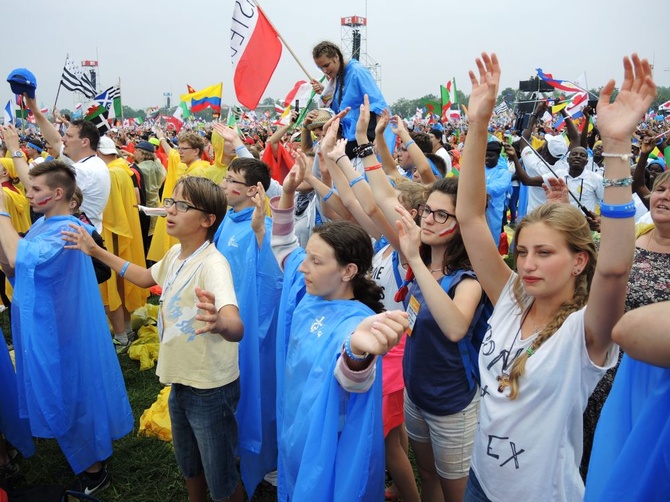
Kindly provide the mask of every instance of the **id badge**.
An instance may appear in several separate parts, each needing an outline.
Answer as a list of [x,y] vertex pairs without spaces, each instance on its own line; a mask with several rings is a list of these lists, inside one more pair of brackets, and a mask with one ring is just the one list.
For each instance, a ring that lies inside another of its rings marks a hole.
[[420,304],[413,294],[409,300],[407,309],[409,326],[405,333],[409,336],[413,335],[412,334],[413,328],[415,324],[419,310],[420,310]]

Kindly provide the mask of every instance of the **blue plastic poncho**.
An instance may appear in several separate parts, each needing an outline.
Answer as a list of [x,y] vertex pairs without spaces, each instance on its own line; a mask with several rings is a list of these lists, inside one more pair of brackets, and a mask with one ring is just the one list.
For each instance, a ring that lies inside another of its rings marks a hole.
[[[284,287],[280,313],[289,312],[283,319],[289,321],[291,331],[282,333],[287,324],[279,324],[278,339],[287,341],[285,362],[278,360],[278,368],[284,367],[283,388],[278,389],[279,460],[278,471],[278,500],[282,502],[307,500],[320,502],[366,500],[383,500],[384,480],[384,453],[381,408],[381,378],[377,378],[369,392],[358,394],[346,392],[335,379],[334,372],[344,339],[366,317],[375,313],[362,303],[350,300],[327,300],[304,293],[304,276],[296,270],[305,256],[304,249],[295,249],[285,261]],[[381,376],[381,357],[376,370]],[[300,299],[293,305],[294,298]]]
[[236,415],[239,427],[239,450],[241,475],[247,493],[250,498],[265,474],[275,469],[277,465],[276,394],[275,374],[276,370],[276,317],[282,285],[283,275],[273,255],[270,244],[271,220],[266,217],[266,236],[262,246],[258,248],[256,237],[251,225],[253,208],[247,208],[239,212],[229,210],[215,237],[216,248],[225,256],[230,265],[241,317],[244,325],[244,336],[239,345],[239,355],[241,394]]
[[4,434],[8,441],[18,449],[24,457],[29,457],[35,453],[35,449],[30,430],[30,425],[27,419],[19,417],[17,387],[15,372],[2,331],[0,329],[0,433]]
[[79,473],[96,462],[107,459],[112,453],[112,440],[122,437],[132,430],[133,418],[118,360],[112,342],[91,259],[79,251],[65,250],[61,230],[70,230],[69,223],[85,226],[90,233],[93,229],[72,216],[55,216],[48,219],[40,218],[20,242],[17,253],[12,311],[12,333],[15,344],[20,416],[29,418],[33,436],[56,439],[75,473]]
[[585,501],[589,502],[618,500],[635,501],[667,501],[670,494],[670,369],[657,367],[635,360],[624,354],[611,391],[602,411],[596,430],[586,485]]

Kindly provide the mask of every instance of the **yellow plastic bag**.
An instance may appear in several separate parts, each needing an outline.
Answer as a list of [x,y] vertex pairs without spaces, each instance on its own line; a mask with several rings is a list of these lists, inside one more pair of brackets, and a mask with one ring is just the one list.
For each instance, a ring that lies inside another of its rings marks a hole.
[[140,371],[146,370],[155,366],[158,357],[159,349],[159,340],[157,326],[149,324],[141,327],[138,331],[138,336],[137,340],[133,341],[128,350],[128,355],[131,359],[140,361]]
[[140,419],[140,425],[138,435],[143,435],[151,437],[156,437],[161,440],[168,442],[172,441],[171,425],[168,408],[168,400],[171,387],[166,387],[159,392],[156,400],[149,409],[145,410]]

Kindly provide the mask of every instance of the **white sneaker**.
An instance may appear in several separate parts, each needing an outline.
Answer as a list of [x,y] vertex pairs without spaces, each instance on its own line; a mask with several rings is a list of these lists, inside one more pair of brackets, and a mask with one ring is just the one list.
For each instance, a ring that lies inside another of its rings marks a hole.
[[276,470],[266,474],[264,477],[264,480],[272,485],[272,486],[277,487],[277,472]]

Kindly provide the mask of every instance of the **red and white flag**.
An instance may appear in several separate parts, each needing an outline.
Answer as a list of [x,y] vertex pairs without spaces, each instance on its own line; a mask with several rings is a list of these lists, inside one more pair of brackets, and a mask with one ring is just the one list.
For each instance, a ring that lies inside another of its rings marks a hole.
[[255,109],[259,102],[281,57],[282,45],[275,30],[271,25],[259,7],[251,0],[236,0],[232,19],[230,45],[232,62],[234,71],[234,86],[238,102],[250,109]]
[[298,81],[287,95],[284,101],[284,106],[290,106],[297,100],[299,104],[300,108],[305,108],[308,104],[313,91],[312,86],[309,82],[302,80]]
[[666,102],[661,104],[658,108],[659,111],[670,111],[670,101],[666,101]]

